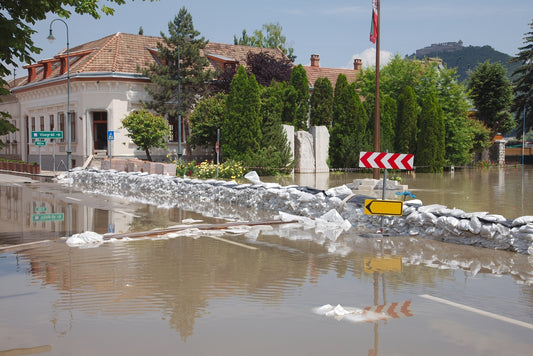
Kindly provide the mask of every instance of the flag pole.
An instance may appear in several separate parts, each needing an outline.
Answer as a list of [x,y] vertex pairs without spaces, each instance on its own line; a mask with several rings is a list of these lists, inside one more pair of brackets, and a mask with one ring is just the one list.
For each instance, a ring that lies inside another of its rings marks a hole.
[[[375,109],[374,132],[374,152],[380,152],[380,90],[380,22],[380,0],[376,0],[377,6],[377,18],[376,35],[377,33],[376,42],[376,75],[375,98]],[[380,179],[380,168],[373,168],[373,179]]]

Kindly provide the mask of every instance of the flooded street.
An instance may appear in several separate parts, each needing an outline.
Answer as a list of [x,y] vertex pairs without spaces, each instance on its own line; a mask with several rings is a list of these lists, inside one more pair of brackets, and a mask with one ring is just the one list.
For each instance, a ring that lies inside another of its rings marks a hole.
[[[216,216],[214,207],[193,211],[175,207],[154,206],[121,198],[82,192],[53,183],[40,182],[26,183],[6,180],[0,183],[0,246],[51,240],[25,249],[0,254],[0,355],[42,354],[57,355],[176,355],[451,355],[530,355],[533,344],[533,256],[440,242],[417,237],[364,238],[355,227],[345,232],[337,240],[344,248],[332,253],[322,244],[301,237],[282,225],[263,231],[256,239],[237,231],[218,236],[206,232],[195,235],[107,242],[93,248],[68,247],[61,237],[86,231],[122,233],[162,228],[190,221],[217,224],[229,221]],[[402,184],[426,204],[440,204],[469,211],[487,211],[511,218],[533,214],[533,167],[457,171],[440,175],[402,174]],[[284,185],[297,184],[323,189],[348,183],[369,175],[350,173],[275,179]],[[271,220],[271,213],[254,212],[254,218]]]

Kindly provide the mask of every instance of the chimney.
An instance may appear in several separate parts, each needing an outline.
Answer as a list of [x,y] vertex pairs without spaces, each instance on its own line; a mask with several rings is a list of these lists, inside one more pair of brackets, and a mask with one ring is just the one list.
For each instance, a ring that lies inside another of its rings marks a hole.
[[319,67],[319,64],[320,58],[318,54],[312,54],[311,57],[311,67]]
[[28,70],[28,83],[32,82],[36,77],[36,75],[37,67],[41,65],[38,64],[31,64],[33,65],[29,65],[23,66],[23,68]]
[[362,59],[357,58],[355,59],[354,60],[354,70],[357,71],[361,70],[362,66]]

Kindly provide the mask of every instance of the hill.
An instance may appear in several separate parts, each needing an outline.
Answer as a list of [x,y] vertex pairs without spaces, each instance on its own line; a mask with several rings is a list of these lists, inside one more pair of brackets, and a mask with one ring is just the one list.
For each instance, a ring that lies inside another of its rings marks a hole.
[[[512,57],[510,55],[497,51],[490,46],[486,45],[487,46],[473,46],[461,47],[452,51],[438,51],[425,53],[424,57],[432,58],[435,57],[441,58],[444,64],[449,68],[457,68],[458,75],[461,82],[467,79],[470,71],[474,70],[477,65],[488,60],[491,62],[499,62],[506,68],[509,78],[511,78],[511,74],[518,65],[517,63],[509,63],[509,61]],[[419,57],[414,54],[408,57],[411,58],[423,59],[423,57]]]

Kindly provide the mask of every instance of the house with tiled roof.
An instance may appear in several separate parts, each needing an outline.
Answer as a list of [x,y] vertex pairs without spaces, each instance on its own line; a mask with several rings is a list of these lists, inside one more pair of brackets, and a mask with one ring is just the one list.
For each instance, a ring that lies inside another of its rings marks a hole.
[[308,78],[309,84],[311,91],[314,86],[314,84],[318,78],[328,78],[334,88],[339,74],[343,74],[346,75],[348,82],[352,83],[356,80],[357,74],[361,69],[362,65],[362,59],[354,59],[353,65],[353,69],[330,68],[324,67],[320,67],[320,56],[317,54],[312,54],[310,58],[310,66],[303,66],[306,72]]
[[[121,128],[121,121],[128,113],[141,107],[141,102],[150,100],[145,88],[151,82],[140,73],[139,69],[158,60],[157,44],[162,38],[121,33],[117,33],[106,37],[65,50],[53,57],[23,67],[28,74],[9,82],[11,96],[1,98],[0,110],[9,112],[12,116],[12,122],[20,131],[10,134],[5,141],[10,141],[1,152],[0,156],[21,159],[28,161],[41,161],[43,169],[51,170],[55,167],[60,171],[66,168],[67,134],[67,113],[70,108],[72,167],[80,166],[95,153],[107,154],[110,147],[114,157],[144,157],[144,153],[138,150],[127,136],[125,129]],[[221,71],[246,63],[247,52],[269,51],[276,56],[285,56],[281,50],[212,43],[208,43],[203,54],[209,59],[211,69]],[[63,138],[46,139],[46,146],[35,145],[36,140],[30,134],[35,131],[63,131]],[[169,150],[175,149],[178,142],[169,142]],[[114,141],[108,140],[108,131],[114,132]],[[166,152],[156,152],[154,156],[166,157]]]
[[[54,56],[23,67],[27,72],[26,76],[14,79],[9,83],[11,95],[1,99],[0,110],[12,114],[12,123],[18,128],[18,132],[9,134],[5,142],[10,141],[0,152],[0,156],[39,162],[44,170],[64,170],[67,166],[67,148],[68,111],[70,113],[72,167],[82,166],[93,155],[107,155],[110,151],[115,158],[144,158],[144,151],[138,149],[126,135],[126,130],[122,128],[122,119],[131,112],[140,108],[142,102],[151,100],[145,88],[152,85],[149,79],[141,74],[139,69],[150,63],[159,62],[157,45],[162,39],[158,37],[117,33],[63,51]],[[214,71],[234,70],[241,64],[246,66],[246,57],[249,52],[257,53],[266,51],[276,58],[287,58],[281,50],[214,43],[208,43],[203,52]],[[312,55],[311,66],[305,66],[311,90],[317,77],[328,77],[334,86],[338,73],[346,74],[350,82],[354,81],[357,70],[320,68],[318,55]],[[45,145],[35,144],[43,139],[32,137],[32,132],[62,131],[64,137],[44,139]],[[153,158],[164,158],[168,152],[154,150]],[[176,151],[179,142],[168,142],[168,151]],[[176,123],[171,123],[171,130],[178,132]],[[185,121],[180,132],[186,132]],[[191,153],[185,151],[184,156]]]

